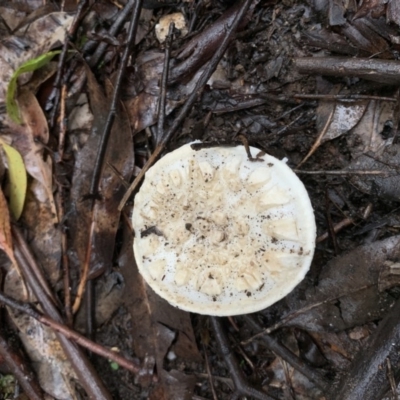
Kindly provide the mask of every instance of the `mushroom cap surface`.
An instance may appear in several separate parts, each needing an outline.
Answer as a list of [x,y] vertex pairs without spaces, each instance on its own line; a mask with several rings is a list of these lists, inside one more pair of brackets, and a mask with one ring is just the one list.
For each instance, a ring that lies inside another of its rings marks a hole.
[[316,231],[315,218],[308,194],[303,184],[287,164],[250,146],[251,153],[255,160],[249,160],[244,146],[202,148],[195,150],[188,144],[164,156],[146,173],[144,183],[135,198],[132,220],[135,233],[134,246],[135,258],[141,275],[157,294],[178,308],[195,313],[222,316],[244,314],[262,310],[286,296],[302,280],[309,269],[314,254]]

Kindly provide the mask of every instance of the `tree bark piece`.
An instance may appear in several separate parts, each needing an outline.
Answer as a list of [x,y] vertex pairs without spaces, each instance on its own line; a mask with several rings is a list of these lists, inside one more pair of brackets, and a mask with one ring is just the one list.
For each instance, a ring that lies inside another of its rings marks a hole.
[[381,83],[393,85],[400,85],[400,62],[392,60],[379,60],[364,58],[359,58],[321,57],[307,57],[303,58],[294,58],[294,65],[300,73],[314,75],[316,74],[328,76],[347,77],[356,77]]

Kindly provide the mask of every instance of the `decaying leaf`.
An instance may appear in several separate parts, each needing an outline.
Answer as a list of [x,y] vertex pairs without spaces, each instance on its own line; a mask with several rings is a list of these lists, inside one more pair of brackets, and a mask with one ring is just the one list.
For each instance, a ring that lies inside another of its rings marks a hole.
[[49,133],[46,119],[40,106],[35,96],[30,92],[23,92],[18,96],[21,116],[25,124],[21,125],[10,122],[7,127],[3,132],[7,134],[10,139],[12,146],[22,155],[27,172],[39,182],[41,186],[36,186],[37,191],[35,194],[39,200],[48,202],[52,214],[53,222],[57,223],[57,215],[53,195],[52,167],[51,158],[44,159],[44,148],[43,144],[47,143]]
[[[133,252],[132,238],[125,236],[119,262],[126,284],[125,295],[125,304],[131,314],[133,326],[132,333],[133,345],[136,354],[140,357],[153,360],[153,369],[156,365],[158,373],[161,378],[160,384],[155,388],[155,393],[164,393],[165,399],[189,399],[192,392],[193,379],[184,374],[172,371],[164,371],[164,359],[168,353],[185,361],[197,361],[201,360],[197,347],[189,314],[172,306],[153,292],[140,275],[135,264]],[[180,374],[180,385],[175,387],[169,383],[176,382],[177,373]],[[142,384],[151,383],[147,381]]]
[[331,101],[320,101],[317,111],[317,126],[319,134],[311,149],[300,164],[303,164],[318,148],[323,143],[341,136],[348,133],[348,145],[354,159],[363,154],[370,152],[377,154],[383,150],[385,143],[381,135],[386,123],[394,119],[396,103],[387,101],[369,100],[362,100],[345,102],[338,100]]
[[395,113],[396,103],[383,101],[371,100],[369,102],[363,117],[352,131],[348,141],[353,158],[357,158],[359,155],[369,153],[379,156],[379,155],[387,144],[381,134],[386,123],[394,121],[395,117]]
[[322,130],[331,112],[334,112],[328,128],[321,139],[321,143],[334,139],[349,132],[352,128],[358,124],[364,113],[368,102],[364,100],[362,101],[343,102],[339,101],[321,101],[317,110],[317,127],[320,132]]
[[27,185],[27,177],[25,167],[21,156],[18,151],[14,149],[0,139],[0,145],[3,149],[6,155],[7,159],[8,173],[10,185],[9,189],[10,191],[10,209],[15,219],[18,220],[22,212],[25,200]]
[[363,192],[370,193],[378,197],[389,199],[398,200],[400,195],[400,182],[398,169],[400,153],[400,146],[397,144],[392,144],[392,139],[384,140],[382,134],[384,128],[387,124],[391,124],[397,119],[396,103],[392,103],[372,100],[369,104],[364,116],[348,137],[348,145],[351,151],[352,156],[352,160],[347,168],[350,170],[372,170],[386,172],[386,176],[378,175],[374,176],[356,175],[351,178],[352,183]]
[[50,283],[54,286],[59,281],[61,274],[60,268],[62,255],[61,242],[61,236],[62,232],[58,225],[54,223],[54,214],[42,184],[36,180],[32,180],[29,184],[22,218],[26,226],[31,238],[30,247],[42,266]]
[[354,250],[332,260],[325,266],[319,278],[319,284],[315,287],[308,287],[305,293],[306,300],[301,300],[302,295],[302,289],[295,290],[288,298],[290,305],[290,314],[299,314],[288,321],[288,325],[297,327],[311,331],[340,331],[378,319],[384,314],[393,303],[394,299],[388,293],[379,291],[379,278],[382,270],[388,260],[396,261],[400,256],[400,236],[394,236],[387,239],[358,247]]
[[386,8],[388,1],[386,0],[364,0],[359,8],[353,18],[354,19],[360,18],[370,14],[374,17],[377,18],[385,13]]

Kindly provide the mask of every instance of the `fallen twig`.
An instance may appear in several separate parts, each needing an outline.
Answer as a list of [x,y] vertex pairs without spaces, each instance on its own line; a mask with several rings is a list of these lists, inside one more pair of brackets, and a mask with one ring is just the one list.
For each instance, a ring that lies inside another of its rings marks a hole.
[[336,107],[337,106],[334,106],[331,111],[329,116],[327,119],[325,124],[317,138],[308,153],[298,165],[298,168],[306,162],[318,148],[321,144],[323,138],[328,130],[333,118]]
[[169,67],[171,52],[172,39],[174,24],[170,23],[168,35],[166,39],[166,43],[164,63],[163,72],[161,80],[160,89],[160,93],[158,109],[158,114],[157,133],[156,144],[164,136],[165,114],[166,106],[167,84],[169,71]]
[[339,100],[343,102],[351,101],[364,100],[375,100],[382,101],[397,102],[397,99],[393,97],[379,96],[368,95],[350,94],[335,94],[337,95],[329,94],[294,94],[293,97],[297,99],[314,100]]
[[387,171],[375,170],[319,170],[311,171],[295,169],[293,171],[298,174],[315,175],[379,175],[384,177],[388,177],[389,173]]
[[[346,218],[341,221],[333,226],[333,231],[335,234],[346,227],[354,224],[356,222],[351,218]],[[319,236],[316,240],[317,243],[319,243],[324,241],[329,238],[329,234],[330,233],[326,232],[325,233]]]
[[400,85],[400,65],[398,61],[392,60],[382,60],[366,58],[352,58],[330,57],[304,57],[304,58],[294,58],[294,65],[300,73],[315,75],[323,75],[345,77],[357,77],[372,81],[393,85]]

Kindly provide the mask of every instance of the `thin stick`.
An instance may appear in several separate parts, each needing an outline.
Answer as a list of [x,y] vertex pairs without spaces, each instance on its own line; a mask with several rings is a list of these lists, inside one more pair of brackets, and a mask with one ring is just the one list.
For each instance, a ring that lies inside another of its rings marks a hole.
[[167,85],[169,69],[171,50],[173,30],[174,28],[174,23],[170,23],[169,28],[168,35],[166,40],[166,44],[163,71],[160,88],[160,95],[158,109],[157,139],[157,143],[164,135],[165,114],[166,106],[166,101]]
[[[89,195],[94,199],[98,197],[98,188],[103,168],[104,158],[107,150],[107,146],[115,116],[120,93],[122,85],[122,81],[128,62],[133,41],[136,35],[141,8],[143,0],[137,0],[134,5],[131,22],[129,27],[127,43],[121,60],[121,64],[118,72],[112,100],[107,118],[99,145],[99,149],[97,153]],[[92,199],[92,208],[94,203]]]
[[328,232],[331,240],[333,244],[334,251],[334,255],[337,256],[339,252],[339,248],[337,242],[336,236],[333,225],[331,214],[331,203],[329,197],[328,189],[326,189],[325,193],[326,213],[326,217],[328,228]]
[[329,94],[296,94],[292,96],[297,99],[316,100],[341,100],[345,101],[364,100],[378,100],[382,101],[397,102],[397,98],[381,96],[365,95],[351,95],[339,94],[335,95]]
[[308,153],[298,165],[298,168],[308,160],[321,144],[323,138],[328,130],[331,123],[332,122],[336,107],[336,105],[335,105],[332,110],[323,128],[317,138],[315,142]]
[[[63,275],[62,274],[64,291],[64,307],[67,323],[71,326],[73,320],[71,308],[71,302],[69,260],[67,254],[67,239],[65,230],[61,229],[61,243],[62,255],[61,260]],[[67,85],[64,83],[61,88],[60,110],[59,125],[59,129],[58,152],[56,160],[57,163],[61,163],[63,160],[67,128],[66,123],[66,107]],[[58,189],[55,196],[57,207],[58,217],[58,221],[63,221],[65,212],[64,204],[65,190],[61,182],[57,179],[57,185]]]
[[61,162],[63,159],[64,152],[65,146],[65,142],[67,129],[66,122],[66,104],[65,100],[67,96],[67,85],[63,84],[61,88],[60,110],[59,125],[60,126],[59,131],[58,149],[57,162]]
[[86,6],[87,0],[81,0],[78,5],[76,13],[74,19],[68,32],[67,38],[63,45],[62,51],[59,58],[58,66],[56,76],[53,87],[53,91],[55,94],[54,105],[50,117],[50,127],[54,127],[60,99],[60,93],[61,81],[63,76],[64,68],[68,51],[68,46],[69,42],[74,36],[81,18],[83,11],[84,7]]
[[[126,4],[124,8],[119,12],[115,20],[108,31],[109,36],[115,36],[124,22],[135,3],[137,3],[136,0],[129,0]],[[107,48],[107,43],[101,42],[98,46],[94,53],[88,58],[87,62],[93,69],[99,61],[103,55]],[[83,50],[87,54],[97,43],[96,41],[92,41],[85,45]]]
[[[355,223],[354,219],[350,218],[345,218],[345,219],[341,221],[333,226],[333,231],[335,234],[339,232],[341,230],[348,226],[355,224]],[[326,232],[320,236],[316,239],[316,242],[319,243],[328,239],[330,233]]]
[[92,217],[88,241],[89,245],[86,248],[86,252],[83,266],[82,267],[81,275],[78,287],[77,292],[73,305],[72,309],[72,313],[75,314],[79,309],[81,304],[87,281],[89,273],[90,262],[92,249],[92,245],[91,244],[93,239],[95,227],[95,222]]
[[158,145],[149,159],[133,182],[121,201],[118,208],[122,210],[125,204],[134,190],[135,190],[147,171],[153,164],[164,149],[169,140],[177,130],[192,107],[196,100],[199,93],[212,75],[230,43],[232,37],[242,19],[245,15],[252,1],[253,0],[245,0],[242,6],[236,16],[231,26],[227,28],[227,32],[220,46],[209,62],[207,67],[199,79],[193,91],[186,101],[172,125],[161,140],[160,144]]
[[392,393],[392,399],[394,400],[398,399],[397,391],[397,387],[394,376],[391,364],[390,358],[388,356],[386,359],[387,373],[387,375],[390,385]]
[[325,170],[327,171],[322,170],[308,171],[304,170],[294,169],[293,171],[298,174],[313,175],[378,175],[386,177],[390,175],[387,171],[373,170]]
[[207,374],[210,386],[211,392],[212,392],[213,400],[218,400],[217,394],[216,394],[213,376],[211,371],[209,361],[206,347],[203,341],[202,342],[202,346],[205,359],[205,362]]

